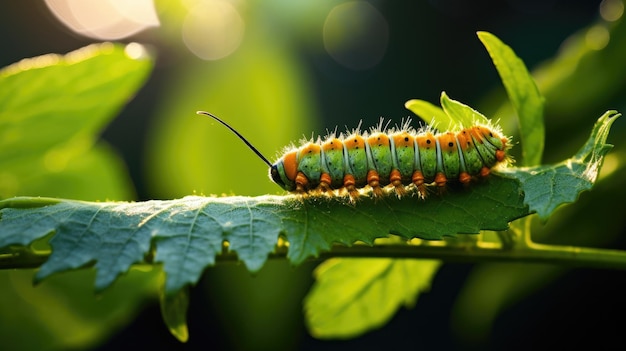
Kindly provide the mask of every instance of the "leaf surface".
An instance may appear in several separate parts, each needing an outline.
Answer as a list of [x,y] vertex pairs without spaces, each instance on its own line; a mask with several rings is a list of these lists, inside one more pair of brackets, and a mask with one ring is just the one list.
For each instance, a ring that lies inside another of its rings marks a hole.
[[389,259],[381,258],[346,259],[339,258],[326,260],[315,271],[316,282],[304,302],[305,315],[309,329],[313,336],[320,338],[351,338],[375,328],[382,326],[390,320],[399,307],[403,305],[409,307],[415,303],[419,292],[429,289],[431,280],[442,262],[435,260]]
[[471,126],[477,123],[484,124],[489,124],[490,120],[486,118],[483,114],[468,106],[455,100],[449,98],[445,92],[442,92],[440,100],[442,108],[452,121],[464,128]]
[[102,194],[100,198],[123,198],[128,196],[126,177],[117,157],[101,143],[94,148],[101,131],[114,117],[143,84],[152,68],[152,60],[146,55],[142,57],[130,57],[124,47],[109,43],[91,45],[64,55],[50,54],[23,60],[0,70],[0,184],[0,198],[21,195],[56,196],[86,198],[97,198],[99,187],[93,184],[110,183],[114,189]]
[[458,101],[452,99],[443,91],[440,98],[441,108],[423,100],[415,99],[410,100],[405,103],[405,107],[417,115],[422,119],[431,123],[431,126],[441,131],[443,130],[463,128],[471,126],[478,123],[486,125],[491,122],[482,114],[474,109]]
[[521,142],[525,146],[522,150],[522,157],[521,164],[525,166],[534,166],[540,164],[544,147],[545,129],[543,121],[543,114],[544,98],[540,93],[533,78],[528,71],[524,63],[509,46],[505,44],[492,34],[487,32],[478,32],[478,37],[486,48],[501,78],[510,100],[518,114]]
[[452,128],[456,123],[456,121],[452,119],[444,112],[442,108],[431,103],[430,102],[418,99],[411,99],[404,104],[406,108],[414,113],[430,126],[437,129],[441,128],[446,129]]
[[[460,233],[478,233],[481,229],[504,230],[510,221],[528,213],[517,188],[517,180],[494,177],[483,184],[441,196],[434,195],[425,202],[413,196],[400,199],[391,196],[377,202],[365,196],[354,206],[344,199],[304,198],[294,196],[228,197],[223,198],[191,196],[176,200],[131,203],[105,202],[99,203],[37,198],[15,198],[0,202],[0,248],[16,245],[24,246],[51,233],[55,233],[50,242],[52,250],[49,260],[43,264],[36,277],[40,280],[56,272],[78,268],[94,262],[97,270],[96,290],[104,289],[133,264],[143,261],[153,244],[155,249],[154,260],[162,263],[167,274],[166,291],[171,294],[186,285],[197,281],[205,267],[214,264],[216,256],[222,252],[224,242],[228,242],[229,249],[236,253],[250,271],[259,270],[275,247],[280,233],[284,234],[289,244],[288,258],[295,264],[329,249],[334,242],[349,245],[358,240],[368,243],[392,233],[407,238],[440,239]],[[501,216],[492,215],[495,208]]]

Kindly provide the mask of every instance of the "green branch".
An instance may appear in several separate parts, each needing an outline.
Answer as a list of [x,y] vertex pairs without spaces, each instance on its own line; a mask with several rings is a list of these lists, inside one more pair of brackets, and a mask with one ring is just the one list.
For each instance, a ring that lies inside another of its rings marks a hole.
[[35,252],[21,247],[10,251],[9,253],[0,253],[0,269],[18,269],[39,268],[49,257],[51,253],[43,253]]
[[[322,260],[339,257],[346,258],[382,258],[405,259],[436,259],[448,262],[468,262],[473,263],[500,262],[545,263],[581,267],[619,269],[626,269],[626,251],[620,250],[542,244],[517,242],[510,248],[498,243],[478,242],[474,244],[464,245],[449,244],[445,241],[422,241],[416,245],[397,244],[385,245],[376,245],[356,244],[352,246],[334,245],[330,251],[320,253],[317,257],[309,260]],[[22,249],[10,253],[0,254],[0,269],[13,269],[36,268],[42,265],[49,257],[49,253],[37,253]],[[216,261],[222,263],[240,261],[235,252],[226,252],[216,256]],[[287,259],[288,250],[287,246],[281,246],[268,256],[272,259]],[[94,266],[92,262],[84,267]],[[140,264],[150,264],[148,261]]]

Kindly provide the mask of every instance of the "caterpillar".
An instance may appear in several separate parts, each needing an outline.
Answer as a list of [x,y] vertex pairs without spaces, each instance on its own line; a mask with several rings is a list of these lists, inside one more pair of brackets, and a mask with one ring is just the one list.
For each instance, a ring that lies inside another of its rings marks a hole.
[[511,158],[506,154],[511,145],[509,138],[503,136],[499,128],[491,125],[476,124],[453,131],[437,132],[430,127],[415,129],[410,126],[410,118],[399,128],[383,128],[382,119],[378,126],[362,133],[357,129],[347,135],[331,133],[325,140],[309,141],[284,153],[276,162],[272,163],[235,129],[213,114],[199,110],[197,114],[211,117],[232,131],[269,166],[269,175],[272,181],[288,191],[300,194],[322,193],[333,194],[335,190],[348,194],[353,201],[359,197],[359,189],[370,187],[374,197],[379,198],[385,194],[384,188],[392,188],[398,196],[403,196],[412,186],[422,198],[426,198],[429,185],[443,190],[448,182],[454,180],[466,185],[474,179],[487,177],[495,166],[509,162]]

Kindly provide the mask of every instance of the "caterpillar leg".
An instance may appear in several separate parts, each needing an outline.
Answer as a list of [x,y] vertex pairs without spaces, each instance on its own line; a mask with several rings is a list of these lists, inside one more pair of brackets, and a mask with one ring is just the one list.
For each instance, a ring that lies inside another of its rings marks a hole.
[[440,172],[436,174],[435,179],[435,184],[440,188],[444,188],[447,182],[447,178],[446,177],[443,173]]
[[354,176],[351,174],[346,174],[344,177],[343,181],[343,185],[344,187],[347,191],[350,197],[353,202],[359,197],[359,193],[357,189],[356,188],[356,182]]
[[396,169],[395,169],[391,171],[390,176],[390,183],[394,186],[397,196],[400,197],[406,194],[406,189],[403,183],[402,184],[402,179],[400,171]]
[[490,173],[490,169],[484,166],[483,166],[480,171],[480,176],[484,178],[488,177]]
[[373,194],[374,198],[379,198],[383,196],[383,191],[381,187],[380,186],[380,180],[378,172],[374,170],[369,170],[367,174],[367,182],[368,184],[372,189]]
[[[504,161],[506,158],[506,152],[503,150],[497,150],[495,155],[497,160],[500,162]],[[506,145],[507,141],[508,143],[507,139],[503,139],[503,145]]]
[[461,172],[459,176],[459,180],[464,186],[468,185],[471,181],[471,176],[466,172]]
[[320,192],[325,193],[328,195],[332,195],[333,191],[331,187],[331,183],[332,181],[330,175],[327,173],[322,173],[320,179],[320,184],[318,188]]
[[423,175],[421,171],[415,171],[412,176],[412,182],[416,188],[420,197],[424,200],[427,196],[427,188],[425,184],[425,180]]
[[307,192],[309,184],[309,181],[305,174],[301,172],[298,172],[295,179],[296,188],[295,191],[296,193],[303,194]]

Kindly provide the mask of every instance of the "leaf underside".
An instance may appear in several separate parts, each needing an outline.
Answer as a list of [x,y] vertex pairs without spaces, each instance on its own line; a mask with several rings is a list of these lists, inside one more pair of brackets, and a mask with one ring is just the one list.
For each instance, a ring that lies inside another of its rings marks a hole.
[[414,195],[400,199],[389,196],[377,201],[364,195],[355,206],[343,198],[327,198],[315,196],[208,197],[191,196],[176,200],[129,203],[109,202],[99,203],[64,200],[59,202],[38,198],[16,198],[0,202],[0,248],[16,245],[26,246],[52,232],[50,257],[36,274],[36,281],[55,273],[84,266],[95,261],[97,290],[104,289],[133,264],[142,262],[154,246],[154,262],[161,262],[167,275],[166,293],[174,293],[186,285],[197,281],[206,266],[214,265],[216,256],[222,252],[224,241],[252,273],[261,268],[282,234],[289,243],[288,259],[296,265],[329,249],[335,243],[350,245],[356,241],[368,243],[392,233],[407,239],[414,237],[435,240],[458,233],[478,233],[481,229],[504,230],[510,221],[528,214],[516,180],[495,176],[466,189],[450,189],[448,194],[430,196],[425,202]]

